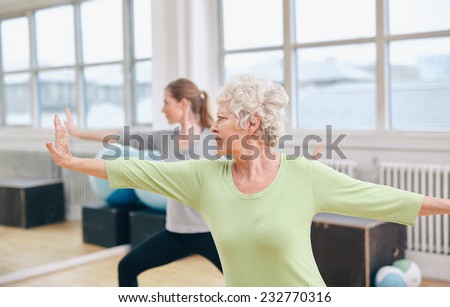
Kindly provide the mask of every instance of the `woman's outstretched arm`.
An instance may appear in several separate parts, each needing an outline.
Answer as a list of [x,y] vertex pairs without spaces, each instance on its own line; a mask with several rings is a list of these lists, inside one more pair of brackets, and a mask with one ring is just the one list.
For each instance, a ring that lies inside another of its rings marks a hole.
[[68,132],[62,125],[58,116],[55,116],[54,120],[55,132],[55,143],[50,142],[45,144],[49,151],[55,164],[63,168],[64,168],[100,178],[107,179],[105,160],[94,159],[80,158],[72,156],[68,139]]
[[419,210],[419,215],[422,216],[432,215],[443,214],[450,214],[450,199],[446,199],[427,196],[425,196],[422,205],[420,212]]

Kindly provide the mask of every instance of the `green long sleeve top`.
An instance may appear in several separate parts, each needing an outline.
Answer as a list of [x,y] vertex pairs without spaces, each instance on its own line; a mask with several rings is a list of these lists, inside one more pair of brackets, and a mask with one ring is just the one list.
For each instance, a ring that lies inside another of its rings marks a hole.
[[320,211],[413,225],[422,204],[424,196],[393,188],[360,181],[335,171],[322,163],[301,158],[291,159],[282,154],[280,167],[274,181],[264,190],[254,194],[245,194],[239,191],[233,181],[231,169],[232,160],[200,160],[170,163],[133,160],[122,160],[106,161],[107,174],[112,188],[132,187],[149,190],[170,197],[188,205],[199,211],[207,223],[213,235],[221,260],[227,286],[325,286],[316,264],[311,247],[310,233],[313,216]]

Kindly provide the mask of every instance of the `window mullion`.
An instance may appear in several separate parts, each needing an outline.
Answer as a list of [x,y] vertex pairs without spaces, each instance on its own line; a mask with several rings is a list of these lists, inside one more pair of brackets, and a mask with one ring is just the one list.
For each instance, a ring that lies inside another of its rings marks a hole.
[[387,30],[387,17],[386,0],[377,0],[376,3],[376,130],[380,131],[384,131],[388,129],[390,116],[389,111],[389,86],[388,65],[387,42],[386,38]]
[[124,71],[123,75],[124,81],[124,87],[123,94],[124,98],[125,120],[125,124],[131,125],[136,122],[136,117],[133,111],[136,106],[136,102],[134,98],[134,86],[135,81],[134,74],[134,63],[133,24],[133,16],[132,18],[133,7],[132,0],[123,0],[123,22],[124,52],[123,67]]
[[37,65],[38,67],[37,60],[36,31],[36,27],[34,15],[34,11],[28,11],[27,14],[29,29],[30,70],[29,69],[30,91],[31,114],[32,120],[31,125],[34,129],[40,126],[39,119],[39,99],[38,90]]
[[6,122],[5,118],[4,97],[4,74],[3,68],[2,41],[2,35],[1,30],[2,22],[0,19],[0,128],[4,127]]
[[77,2],[74,6],[74,19],[75,41],[75,53],[76,61],[75,65],[76,83],[76,106],[78,118],[78,127],[85,127],[85,96],[84,92],[85,88],[84,86],[83,67],[82,43],[81,18],[81,4]]
[[283,0],[283,14],[284,42],[283,46],[284,52],[284,87],[286,91],[291,98],[291,102],[288,107],[289,117],[289,121],[286,128],[291,129],[297,126],[296,107],[295,99],[296,95],[295,76],[295,62],[294,51],[292,47],[292,43],[294,39],[295,35],[294,24],[294,18],[293,14],[294,10],[294,0]]
[[216,7],[218,8],[219,24],[219,55],[220,60],[219,65],[220,65],[219,72],[220,76],[219,80],[220,84],[223,84],[225,80],[225,59],[226,53],[224,43],[224,26],[223,5],[223,0],[219,0],[219,5]]

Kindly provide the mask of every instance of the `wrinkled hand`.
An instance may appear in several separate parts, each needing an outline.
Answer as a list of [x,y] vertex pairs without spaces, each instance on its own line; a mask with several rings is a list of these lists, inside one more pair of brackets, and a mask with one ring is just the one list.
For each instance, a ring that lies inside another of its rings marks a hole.
[[68,133],[64,126],[62,126],[61,122],[58,116],[56,114],[54,118],[55,134],[55,142],[54,144],[50,142],[45,144],[50,153],[55,164],[61,167],[68,167],[71,162],[73,157],[70,150],[68,139]]
[[318,144],[314,152],[311,157],[312,160],[316,160],[320,158],[322,154],[322,151],[324,146],[324,142],[323,141],[319,143]]
[[69,135],[76,137],[78,134],[78,129],[75,125],[73,121],[73,116],[71,111],[69,107],[66,107],[65,110],[66,117],[66,121],[64,123]]

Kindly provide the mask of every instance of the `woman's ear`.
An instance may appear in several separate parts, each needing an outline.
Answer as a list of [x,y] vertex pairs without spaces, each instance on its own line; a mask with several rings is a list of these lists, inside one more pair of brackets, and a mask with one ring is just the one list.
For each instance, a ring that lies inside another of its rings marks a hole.
[[184,110],[186,110],[190,108],[191,106],[191,101],[187,100],[189,99],[183,98],[180,100],[180,104],[181,103]]
[[249,118],[247,122],[248,124],[248,131],[250,135],[255,135],[259,129],[261,123],[261,119],[259,115],[258,114],[254,114],[253,117],[253,119]]

